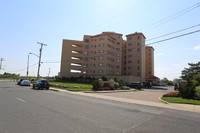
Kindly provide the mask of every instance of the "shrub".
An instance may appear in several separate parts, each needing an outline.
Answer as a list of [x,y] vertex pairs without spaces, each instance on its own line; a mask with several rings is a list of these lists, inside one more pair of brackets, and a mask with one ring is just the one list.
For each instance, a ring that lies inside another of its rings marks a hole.
[[180,96],[180,92],[171,92],[164,94],[163,97],[179,97]]
[[95,80],[92,85],[93,85],[93,90],[96,91],[100,88],[100,84],[98,80]]
[[188,80],[187,82],[188,82],[186,86],[184,87],[181,86],[181,84],[179,84],[179,88],[178,89],[180,93],[180,96],[183,98],[189,99],[193,99],[195,95],[195,92],[196,82]]
[[120,87],[119,83],[118,82],[114,82],[114,88],[116,89]]
[[200,86],[199,86],[195,88],[195,98],[199,100],[200,100]]
[[100,91],[109,90],[113,90],[109,87],[104,87],[102,88],[101,88],[96,89]]

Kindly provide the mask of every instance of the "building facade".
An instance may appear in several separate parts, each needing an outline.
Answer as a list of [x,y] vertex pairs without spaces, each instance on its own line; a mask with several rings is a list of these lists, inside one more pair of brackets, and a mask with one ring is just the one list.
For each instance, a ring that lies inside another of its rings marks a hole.
[[[148,48],[145,44],[145,36],[141,33],[137,33],[126,35],[126,40],[123,41],[122,34],[111,32],[103,32],[100,34],[92,36],[88,35],[84,35],[83,41],[68,40],[64,39],[62,46],[62,52],[61,63],[60,76],[63,77],[91,76],[94,77],[98,76],[100,77],[104,76],[111,77],[117,77],[118,79],[136,81],[145,81],[146,76],[147,72],[147,68],[151,68],[153,70],[153,58],[147,62],[148,58],[146,53]],[[150,71],[154,74],[154,71]],[[153,52],[151,54],[153,57]],[[146,65],[148,62],[148,67]],[[150,70],[148,69],[148,74]]]

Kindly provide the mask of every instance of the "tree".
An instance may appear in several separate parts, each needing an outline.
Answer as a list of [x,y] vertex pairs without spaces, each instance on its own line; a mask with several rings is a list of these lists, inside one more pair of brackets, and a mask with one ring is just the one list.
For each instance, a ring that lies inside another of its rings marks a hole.
[[189,63],[187,64],[191,67],[187,68],[186,68],[182,71],[182,75],[181,78],[185,80],[189,79],[193,79],[193,76],[197,74],[200,74],[200,62],[196,63]]

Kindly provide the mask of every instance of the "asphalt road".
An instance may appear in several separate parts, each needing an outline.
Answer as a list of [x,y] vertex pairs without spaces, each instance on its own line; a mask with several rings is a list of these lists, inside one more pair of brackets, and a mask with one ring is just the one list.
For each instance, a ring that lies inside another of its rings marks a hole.
[[200,114],[196,113],[160,108],[128,103],[118,102],[88,97],[66,93],[60,92],[41,90],[33,90],[29,87],[16,86],[14,82],[0,82],[0,133],[199,133],[200,129]]

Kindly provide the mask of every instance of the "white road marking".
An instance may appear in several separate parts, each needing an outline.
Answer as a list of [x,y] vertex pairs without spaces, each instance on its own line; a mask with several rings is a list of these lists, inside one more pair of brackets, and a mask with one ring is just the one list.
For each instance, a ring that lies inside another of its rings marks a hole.
[[25,103],[25,101],[23,99],[17,98],[16,99],[18,100]]

